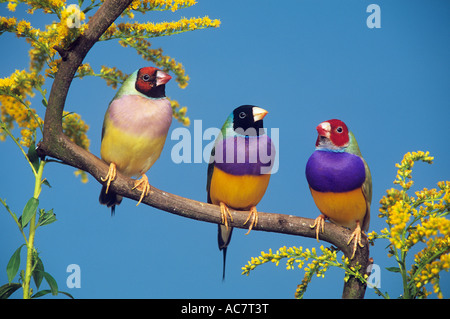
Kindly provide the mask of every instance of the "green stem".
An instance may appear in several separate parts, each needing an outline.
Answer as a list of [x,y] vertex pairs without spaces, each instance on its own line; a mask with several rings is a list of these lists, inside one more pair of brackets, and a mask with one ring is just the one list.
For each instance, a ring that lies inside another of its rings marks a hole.
[[37,173],[33,165],[30,161],[27,154],[23,148],[20,144],[20,142],[14,137],[10,131],[6,126],[6,124],[0,121],[0,128],[2,128],[13,140],[17,146],[18,146],[22,153],[25,157],[33,172],[36,177]]
[[[23,299],[30,299],[31,293],[30,285],[33,269],[33,262],[34,242],[37,225],[36,224],[36,211],[31,219],[29,223],[29,233],[27,245],[27,258],[26,265],[25,276],[23,284]],[[37,173],[35,176],[35,185],[33,197],[38,199],[41,191],[42,183],[43,170],[46,163],[44,160],[41,160]]]
[[398,255],[398,251],[399,250],[395,249],[395,255],[399,266],[402,279],[404,293],[403,298],[406,299],[411,299],[410,290],[409,292],[407,273],[405,265],[406,256],[406,252],[401,252],[401,256]]

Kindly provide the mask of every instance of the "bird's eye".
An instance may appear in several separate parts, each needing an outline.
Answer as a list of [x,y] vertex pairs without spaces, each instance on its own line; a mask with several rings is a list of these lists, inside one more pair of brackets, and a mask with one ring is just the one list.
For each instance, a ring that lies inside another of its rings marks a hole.
[[343,129],[340,125],[336,130],[337,133],[342,133],[343,131]]
[[145,73],[142,77],[142,79],[146,82],[150,81],[150,77],[151,79],[150,75],[146,74]]
[[244,119],[246,117],[246,113],[244,112],[240,112],[239,114],[239,118],[242,119]]

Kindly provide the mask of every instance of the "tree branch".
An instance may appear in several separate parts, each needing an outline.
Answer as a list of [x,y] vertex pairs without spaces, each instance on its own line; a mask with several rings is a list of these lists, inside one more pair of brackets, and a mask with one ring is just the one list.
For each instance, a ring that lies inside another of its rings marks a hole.
[[[96,156],[73,143],[62,131],[62,116],[66,98],[72,80],[78,68],[89,51],[107,29],[120,15],[128,6],[132,0],[106,0],[90,20],[88,29],[66,50],[57,47],[58,51],[64,56],[52,86],[45,115],[43,139],[38,146],[38,155],[43,156],[49,156],[60,160],[69,165],[83,170],[89,173],[102,184],[101,178],[107,175],[108,165]],[[177,196],[152,187],[149,195],[145,197],[141,203],[181,216],[201,221],[219,224],[221,220],[220,208],[217,206]],[[258,224],[254,226],[252,230],[281,233],[299,236],[315,238],[315,230],[310,227],[314,221],[310,219],[291,215],[259,212]],[[348,229],[326,222],[324,233],[320,234],[320,239],[328,242],[338,247],[346,256],[350,257],[352,253],[352,248],[346,244],[352,234]],[[132,190],[133,180],[118,173],[117,177],[110,186],[111,190],[127,198],[138,200],[140,196],[139,190]],[[351,277],[344,287],[343,298],[363,298],[366,287],[358,279]],[[351,262],[354,267],[358,262],[361,266],[361,273],[365,274],[369,261],[369,249],[367,241],[363,249],[358,248],[355,257]],[[231,210],[233,220],[230,225],[237,228],[248,228],[244,223],[248,214]]]

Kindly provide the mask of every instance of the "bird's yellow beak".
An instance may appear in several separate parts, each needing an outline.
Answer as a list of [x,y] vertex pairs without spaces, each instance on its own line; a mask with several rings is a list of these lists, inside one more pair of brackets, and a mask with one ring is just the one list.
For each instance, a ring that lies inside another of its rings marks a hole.
[[261,108],[257,107],[253,107],[252,111],[253,115],[254,121],[255,122],[259,120],[262,120],[268,113],[269,112]]

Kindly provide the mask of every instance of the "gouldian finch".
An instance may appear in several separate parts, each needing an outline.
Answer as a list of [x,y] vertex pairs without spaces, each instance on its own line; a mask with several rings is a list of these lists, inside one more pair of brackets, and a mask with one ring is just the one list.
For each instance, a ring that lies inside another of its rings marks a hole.
[[329,219],[336,224],[349,228],[353,231],[348,246],[354,239],[352,259],[355,254],[358,245],[362,248],[361,235],[363,231],[367,232],[370,220],[370,206],[372,198],[372,182],[370,170],[360,151],[355,137],[348,129],[345,123],[335,118],[321,123],[316,127],[318,134],[315,150],[309,159],[306,166],[306,176],[312,196],[316,205],[322,214],[316,219],[312,228],[316,227],[316,236],[318,241],[320,229],[323,229],[325,219]]
[[228,219],[233,220],[228,207],[238,210],[251,210],[244,225],[250,221],[248,234],[258,221],[256,206],[262,198],[267,188],[270,177],[270,170],[273,165],[275,150],[271,140],[266,134],[263,125],[263,119],[268,112],[261,108],[249,105],[244,105],[237,108],[229,115],[218,136],[212,150],[210,163],[208,167],[207,182],[207,202],[220,206],[222,223],[218,225],[218,241],[219,249],[223,251],[223,280],[225,276],[226,251],[231,238],[233,228],[228,226]]
[[141,196],[137,206],[149,192],[150,187],[146,173],[159,157],[162,151],[172,120],[172,110],[171,105],[165,94],[165,85],[172,77],[155,67],[144,67],[134,72],[127,78],[110,103],[104,118],[102,133],[101,152],[101,158],[110,165],[107,176],[101,179],[106,183],[102,188],[99,199],[100,203],[109,206],[113,215],[116,207],[122,201],[122,197],[109,190],[110,183],[115,179],[117,171],[129,177],[136,176],[142,176],[135,183],[133,189],[141,190]]

